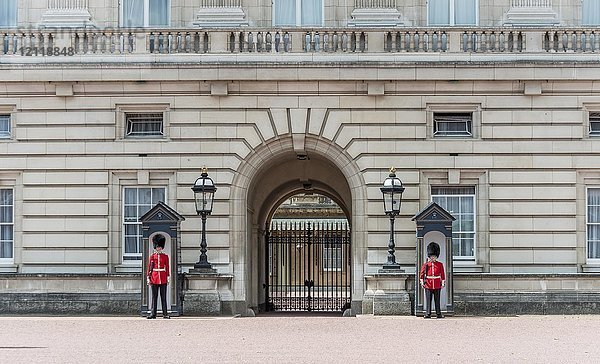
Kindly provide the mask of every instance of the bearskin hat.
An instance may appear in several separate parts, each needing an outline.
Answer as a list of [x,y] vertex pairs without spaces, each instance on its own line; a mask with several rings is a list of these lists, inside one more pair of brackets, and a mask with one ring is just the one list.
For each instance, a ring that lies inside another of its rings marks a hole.
[[160,248],[164,249],[166,240],[164,235],[162,234],[157,234],[152,238],[154,249],[158,248],[156,247],[162,247]]
[[437,243],[433,242],[430,242],[427,247],[427,256],[429,257],[434,256],[439,257],[440,253],[440,247]]

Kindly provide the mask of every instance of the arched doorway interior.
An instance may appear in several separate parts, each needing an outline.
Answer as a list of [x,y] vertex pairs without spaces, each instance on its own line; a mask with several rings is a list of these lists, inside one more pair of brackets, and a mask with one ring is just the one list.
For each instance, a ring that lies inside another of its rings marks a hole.
[[275,209],[266,230],[266,252],[267,301],[266,310],[271,311],[342,311],[351,307],[351,237],[348,217],[343,210],[332,198],[325,195],[308,192],[291,196]]

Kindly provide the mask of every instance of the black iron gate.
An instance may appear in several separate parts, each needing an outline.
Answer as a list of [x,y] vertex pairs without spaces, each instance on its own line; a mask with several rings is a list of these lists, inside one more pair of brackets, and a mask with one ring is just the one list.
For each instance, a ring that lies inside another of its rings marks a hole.
[[273,221],[267,236],[268,258],[268,309],[274,311],[340,311],[350,307],[351,297],[351,265],[350,232],[347,222],[307,222]]

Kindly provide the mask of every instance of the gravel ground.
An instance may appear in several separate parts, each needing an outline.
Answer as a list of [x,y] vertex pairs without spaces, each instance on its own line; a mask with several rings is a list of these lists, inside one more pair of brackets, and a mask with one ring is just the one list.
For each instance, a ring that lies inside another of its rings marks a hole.
[[289,363],[409,363],[428,361],[459,363],[471,362],[494,363],[586,363],[599,362],[600,354],[600,316],[530,316],[508,317],[448,317],[442,320],[411,317],[384,317],[362,316],[354,318],[276,315],[251,318],[180,318],[148,320],[136,317],[0,317],[0,363]]

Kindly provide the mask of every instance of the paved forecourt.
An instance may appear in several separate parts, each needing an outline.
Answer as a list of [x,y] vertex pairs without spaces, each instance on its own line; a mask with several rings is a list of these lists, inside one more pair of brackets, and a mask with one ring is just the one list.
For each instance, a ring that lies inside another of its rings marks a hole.
[[366,363],[434,361],[441,362],[534,362],[545,363],[594,362],[600,355],[599,334],[597,327],[600,316],[531,316],[509,317],[449,317],[442,320],[410,317],[384,317],[362,316],[354,318],[299,316],[264,316],[253,318],[181,318],[149,320],[133,317],[0,317],[2,330],[0,348],[0,363],[97,363],[101,362],[160,363],[240,363]]

